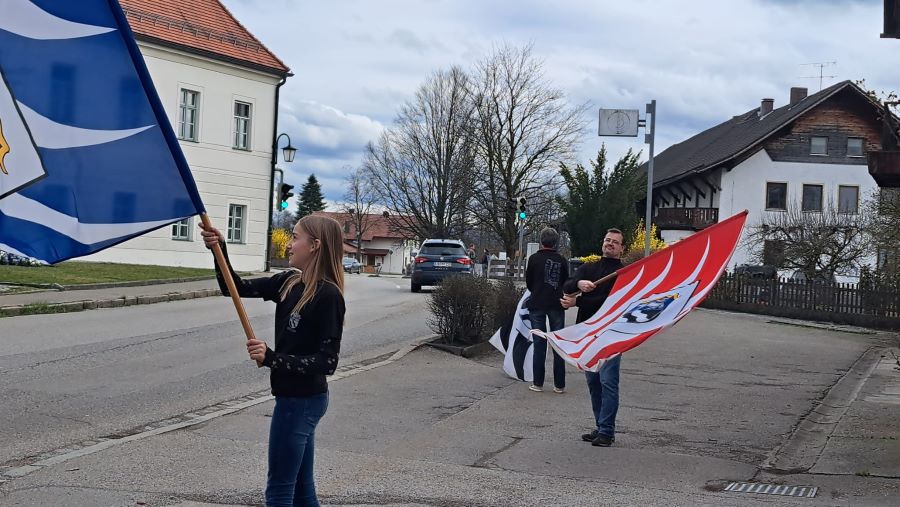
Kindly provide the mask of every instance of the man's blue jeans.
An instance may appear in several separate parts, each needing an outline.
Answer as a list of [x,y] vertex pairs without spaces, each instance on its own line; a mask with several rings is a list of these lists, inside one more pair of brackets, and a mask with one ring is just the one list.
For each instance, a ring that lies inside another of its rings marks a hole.
[[[549,330],[554,331],[562,329],[565,323],[565,314],[563,309],[544,311],[530,310],[529,315],[532,329],[538,329],[542,331],[547,331],[547,323],[549,319]],[[532,383],[536,386],[543,386],[545,375],[545,366],[547,343],[545,338],[532,335],[533,341],[533,370],[534,378]],[[554,387],[565,388],[565,361],[553,350],[553,359]]]
[[597,373],[591,372],[585,372],[587,383],[589,388],[592,407],[598,433],[610,437],[615,437],[615,423],[619,402],[619,384],[621,355],[617,355],[605,363]]
[[328,393],[324,393],[308,397],[276,397],[270,429],[268,459],[268,477],[266,491],[266,507],[318,507],[319,503],[316,496],[314,478],[314,439],[316,426],[327,410],[328,402]]

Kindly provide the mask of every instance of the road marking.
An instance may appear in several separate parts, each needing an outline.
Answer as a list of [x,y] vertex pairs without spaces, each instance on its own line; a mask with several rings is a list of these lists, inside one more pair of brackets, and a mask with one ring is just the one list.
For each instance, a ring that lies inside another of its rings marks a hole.
[[[144,430],[123,436],[94,438],[79,444],[71,445],[33,457],[23,464],[18,460],[19,466],[0,466],[0,486],[12,479],[23,477],[39,470],[77,458],[97,453],[116,446],[190,427],[270,401],[274,399],[267,389],[255,393],[156,422],[144,426]],[[394,363],[421,346],[434,336],[430,336],[418,340],[395,351],[384,354],[373,359],[365,360],[341,368],[330,378],[333,382]]]

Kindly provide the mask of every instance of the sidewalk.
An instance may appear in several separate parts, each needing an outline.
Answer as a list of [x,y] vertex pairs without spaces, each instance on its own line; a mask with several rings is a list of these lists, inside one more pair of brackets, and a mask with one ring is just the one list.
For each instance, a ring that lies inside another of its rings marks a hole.
[[[896,416],[900,400],[900,372],[889,350],[899,354],[893,335],[868,336],[786,326],[754,317],[699,310],[663,336],[627,354],[622,365],[622,394],[616,442],[612,448],[595,448],[577,437],[590,428],[588,397],[582,375],[568,371],[566,394],[534,393],[501,373],[501,356],[494,352],[471,361],[425,347],[395,360],[383,360],[337,376],[331,382],[331,404],[317,434],[316,460],[319,495],[325,505],[470,506],[573,505],[895,505],[900,493],[900,422]],[[207,504],[260,505],[265,478],[266,446],[272,402],[262,398],[247,408],[160,435],[152,435],[36,470],[0,485],[2,505],[134,505],[196,507]],[[809,469],[769,473],[761,469],[776,450],[784,453],[796,426],[822,408],[823,395],[840,387],[844,378],[859,384],[841,399],[825,399],[847,408]],[[816,498],[795,498],[722,491],[732,480],[818,487]],[[870,350],[880,350],[860,379],[849,378]]]

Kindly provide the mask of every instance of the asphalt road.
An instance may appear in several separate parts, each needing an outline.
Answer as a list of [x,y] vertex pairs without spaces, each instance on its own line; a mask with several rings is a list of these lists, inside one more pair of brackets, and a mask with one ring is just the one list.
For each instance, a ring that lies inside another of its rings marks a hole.
[[[207,298],[195,300],[74,313],[7,318],[0,320],[0,430],[0,465],[11,465],[24,458],[84,441],[126,432],[142,426],[268,388],[268,369],[258,369],[246,356],[243,333],[231,303],[227,298]],[[389,351],[430,333],[426,321],[425,304],[428,294],[410,294],[408,280],[349,275],[346,293],[348,310],[342,346],[342,364]],[[273,334],[274,304],[258,300],[244,300],[257,336],[269,340]]]

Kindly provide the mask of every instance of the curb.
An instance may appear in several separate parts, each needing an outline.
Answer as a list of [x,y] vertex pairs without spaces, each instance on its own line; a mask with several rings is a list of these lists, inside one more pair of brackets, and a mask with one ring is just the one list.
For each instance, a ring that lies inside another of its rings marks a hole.
[[763,471],[775,473],[807,473],[817,463],[823,452],[830,437],[845,414],[856,399],[864,385],[880,361],[882,354],[886,349],[879,347],[871,347],[860,356],[849,369],[834,385],[830,387],[822,400],[801,419],[788,438],[776,449],[772,451],[760,467]]
[[439,336],[424,343],[424,345],[468,359],[492,350],[496,350],[494,346],[488,341],[483,342],[467,346],[450,345],[445,343],[440,342],[444,339]]
[[190,291],[176,292],[159,295],[125,296],[111,299],[95,300],[85,300],[69,302],[41,304],[37,303],[22,305],[0,306],[0,318],[28,315],[75,312],[105,308],[114,308],[195,299],[222,295],[219,288],[214,289],[202,289]]
[[193,282],[197,281],[212,280],[217,277],[214,275],[205,276],[167,279],[140,280],[136,281],[81,284],[71,285],[62,285],[54,283],[48,284],[39,284],[0,282],[0,284],[11,286],[26,287],[31,287],[44,290],[67,291],[103,289],[123,287],[131,287]]

